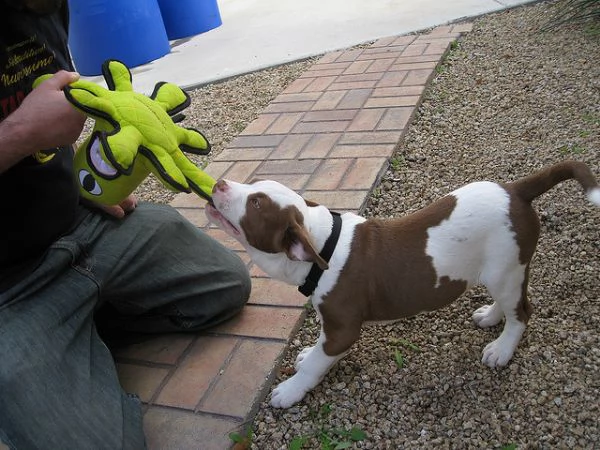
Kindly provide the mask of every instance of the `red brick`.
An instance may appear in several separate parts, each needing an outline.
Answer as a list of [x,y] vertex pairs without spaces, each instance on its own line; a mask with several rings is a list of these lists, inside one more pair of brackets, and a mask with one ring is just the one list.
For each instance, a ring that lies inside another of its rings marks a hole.
[[293,130],[294,133],[322,133],[337,132],[344,131],[350,122],[349,120],[340,120],[338,121],[316,122],[302,122],[297,125]]
[[406,96],[419,96],[423,93],[425,86],[421,85],[415,86],[405,86],[382,88],[377,88],[372,92],[372,97],[383,97]]
[[157,404],[185,409],[194,410],[209,387],[219,376],[225,361],[229,358],[238,342],[237,338],[223,337],[200,336],[197,340],[186,357],[162,389],[154,403]]
[[408,71],[393,71],[389,72],[386,72],[378,83],[376,87],[393,87],[400,86],[407,75]]
[[280,144],[284,137],[275,135],[266,135],[264,136],[239,136],[228,146],[231,148],[255,148],[274,147]]
[[338,83],[337,82],[332,84],[330,90],[350,90],[363,89],[375,87],[377,80],[372,80],[370,81],[344,82]]
[[118,363],[117,369],[119,380],[125,392],[137,394],[141,401],[147,403],[152,399],[158,388],[169,373],[169,370],[165,368],[158,368],[132,364]]
[[351,63],[351,64],[343,73],[344,75],[357,74],[361,74],[365,72],[371,64],[371,61],[355,61]]
[[280,115],[274,114],[262,114],[247,126],[241,134],[242,135],[259,135],[264,133],[267,129]]
[[[306,297],[299,293],[296,287],[280,281],[267,278],[252,278],[252,289],[249,303],[254,304],[280,306],[290,306],[301,307],[307,303]],[[288,185],[292,190],[294,188]]]
[[448,49],[450,44],[449,42],[441,41],[442,42],[430,43],[427,49],[424,53],[424,55],[438,55],[440,56],[444,54]]
[[299,112],[306,111],[310,110],[313,106],[315,102],[309,101],[301,101],[299,102],[289,102],[271,103],[265,108],[265,112],[273,113],[294,112]]
[[279,94],[276,98],[272,100],[272,103],[297,102],[316,101],[320,97],[320,93],[316,92],[310,92],[308,93],[284,94]]
[[324,71],[334,69],[341,69],[342,71],[348,68],[352,63],[350,62],[339,62],[325,63],[325,64],[318,62],[312,66],[307,70],[312,71]]
[[416,108],[408,107],[396,107],[394,108],[389,108],[386,112],[378,127],[379,130],[402,130],[406,128]]
[[216,179],[220,178],[231,166],[233,164],[230,162],[224,162],[212,161],[205,167],[204,171],[211,176]]
[[338,210],[358,211],[364,203],[369,193],[367,190],[361,191],[306,191],[303,196],[331,209]]
[[334,82],[337,77],[333,76],[324,77],[316,78],[305,88],[304,92],[324,91]]
[[422,63],[433,62],[437,63],[440,59],[440,55],[425,54],[418,56],[404,56],[396,59],[395,65],[396,64],[400,65],[405,64]]
[[300,93],[304,91],[304,89],[314,80],[307,78],[298,78],[289,85],[282,93],[285,94]]
[[402,85],[406,86],[411,85],[426,85],[429,80],[429,78],[433,75],[434,71],[433,69],[425,69],[421,70],[411,70],[403,82]]
[[383,74],[376,72],[374,73],[364,73],[353,75],[345,75],[338,77],[335,84],[331,87],[337,86],[340,83],[357,83],[371,81],[375,81],[380,80]]
[[384,59],[379,59],[373,62],[370,67],[366,70],[367,73],[376,72],[384,72],[388,70],[390,66],[394,63],[395,59],[393,58],[386,58]]
[[249,181],[252,177],[252,175],[256,169],[261,165],[261,161],[239,161],[234,163],[229,171],[226,173],[225,178],[235,181],[244,183]]
[[359,57],[362,52],[362,49],[355,49],[353,50],[349,50],[345,51],[340,55],[337,57],[336,62],[350,62],[354,61]]
[[284,140],[275,150],[271,155],[271,159],[291,159],[296,158],[298,154],[310,139],[312,135],[308,134],[306,135],[288,135]]
[[353,109],[345,109],[343,110],[337,110],[315,111],[310,112],[306,113],[303,118],[303,122],[323,121],[340,120],[350,120],[354,118],[359,110]]
[[372,89],[357,89],[346,92],[343,97],[337,106],[337,109],[357,109],[362,108],[365,102],[370,96],[372,92]]
[[332,150],[329,156],[331,158],[347,158],[382,157],[386,158],[390,157],[393,153],[397,144],[395,143],[389,143],[387,144],[347,145],[338,145]]
[[392,44],[392,45],[397,46],[404,45],[408,45],[413,42],[416,38],[416,36],[412,35],[413,36],[408,35],[410,36],[402,36],[397,38]]
[[343,73],[345,69],[325,69],[317,71],[313,70],[309,70],[300,75],[300,78],[315,78],[322,77],[337,76]]
[[287,160],[265,161],[257,171],[257,175],[284,174],[312,174],[317,168],[321,161],[316,159],[312,160],[304,159],[306,160],[295,161]]
[[233,162],[242,160],[251,161],[261,161],[267,158],[273,150],[274,147],[259,147],[257,148],[227,148],[220,152],[215,158],[216,161],[229,161]]
[[318,159],[322,159],[326,157],[340,137],[341,133],[329,133],[325,134],[315,134],[300,155],[300,158],[305,159],[315,158]]
[[403,63],[403,62],[395,64],[389,70],[396,71],[414,71],[420,69],[434,69],[437,65],[437,61],[426,61],[422,62]]
[[344,52],[340,51],[335,51],[337,52],[331,52],[326,54],[318,60],[316,64],[323,64],[332,63],[336,61],[342,54]]
[[344,134],[338,142],[340,145],[345,144],[360,144],[364,145],[371,144],[396,144],[399,140],[402,134],[398,131],[374,131],[372,132],[349,132]]
[[414,43],[410,45],[402,52],[401,56],[418,56],[423,54],[427,47],[427,44],[420,44]]
[[[177,211],[195,226],[200,228],[204,228],[209,222],[205,214],[205,208],[181,208]],[[205,200],[201,200],[199,201],[205,203]]]
[[216,228],[209,228],[206,232],[207,234],[218,241],[223,245],[231,250],[240,251],[244,250],[243,246],[235,239],[220,229]]
[[311,179],[307,187],[308,190],[332,190],[336,189],[353,161],[350,159],[330,159],[324,161],[319,167]]
[[[268,179],[272,180],[277,181],[294,190],[299,191],[303,190],[310,177],[310,174],[300,174],[302,175],[294,174],[269,174]],[[261,276],[265,276],[267,274],[262,273]]]
[[461,24],[457,24],[452,27],[452,33],[467,33],[472,31],[473,27],[473,23],[465,23]]
[[363,50],[362,54],[356,60],[364,60],[364,59],[384,57],[385,58],[394,57],[398,57],[406,48],[406,46],[395,46],[392,45],[384,47],[374,47],[368,48]]
[[303,113],[282,113],[273,124],[269,127],[268,132],[270,134],[285,134],[289,133],[298,122],[299,122],[303,115]]
[[450,25],[446,25],[442,26],[439,26],[435,28],[427,34],[431,36],[436,35],[441,35],[448,34],[452,32],[452,26]]
[[316,102],[312,108],[312,110],[329,110],[335,108],[346,93],[345,91],[327,91],[322,94],[320,99]]
[[223,324],[212,328],[211,332],[223,334],[243,336],[259,337],[275,339],[289,339],[293,331],[295,331],[300,320],[304,314],[303,308],[291,308],[264,306],[246,305],[240,313],[230,320]]
[[348,127],[347,131],[371,131],[376,129],[378,123],[383,115],[384,110],[374,109],[365,109],[359,111],[355,118]]
[[385,47],[392,44],[396,39],[396,37],[391,36],[393,37],[387,37],[379,39],[374,43],[371,46],[371,48],[380,47]]
[[153,363],[174,365],[193,341],[193,336],[185,334],[164,334],[152,338],[140,343],[126,346],[114,351],[114,355],[119,361],[124,360],[128,360],[143,361]]
[[384,170],[387,159],[385,158],[361,158],[357,160],[344,179],[340,189],[370,189],[378,179],[381,172]]
[[381,108],[392,107],[413,106],[417,105],[420,99],[420,96],[402,96],[400,97],[377,97],[369,99],[365,104],[365,108]]
[[[144,418],[144,431],[147,442],[148,450],[162,450],[166,449],[189,450],[217,450],[230,449],[232,442],[227,435],[240,428],[240,418],[217,417],[207,414],[198,414],[188,411],[175,410],[171,408],[157,407],[150,407]],[[244,430],[239,430],[240,434],[244,434]]]
[[190,193],[180,193],[176,194],[172,201],[168,204],[176,208],[195,208],[199,207],[202,203],[200,199],[196,194]]
[[256,340],[244,340],[231,359],[229,364],[217,383],[200,405],[199,410],[221,415],[231,415],[239,417],[246,417],[251,411],[254,404],[261,400],[263,395],[267,394],[264,389],[270,374],[274,369],[274,361],[279,360],[284,351],[287,344],[280,342],[267,342]]

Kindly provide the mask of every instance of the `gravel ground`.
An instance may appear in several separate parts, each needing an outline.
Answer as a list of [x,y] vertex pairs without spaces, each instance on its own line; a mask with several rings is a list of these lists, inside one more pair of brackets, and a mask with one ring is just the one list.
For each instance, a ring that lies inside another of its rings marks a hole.
[[[473,289],[452,306],[390,325],[366,328],[354,348],[301,403],[287,410],[275,410],[263,402],[254,423],[253,449],[277,449],[304,442],[304,448],[315,449],[331,438],[348,443],[353,426],[367,435],[352,444],[353,448],[385,449],[446,448],[600,448],[600,374],[599,304],[600,282],[600,211],[588,205],[576,182],[562,184],[535,202],[542,221],[542,234],[531,272],[530,298],[535,312],[512,362],[502,370],[491,370],[480,363],[482,347],[499,335],[501,326],[481,331],[470,321],[471,312],[491,299],[483,289]],[[549,4],[536,5],[482,17],[448,57],[427,92],[417,114],[382,181],[373,194],[365,215],[387,217],[410,213],[466,182],[483,179],[503,181],[515,179],[550,163],[569,158],[586,161],[600,176],[600,37],[581,27],[565,28],[548,33],[535,33],[549,17]],[[292,343],[277,381],[287,378],[299,350],[316,342],[318,327],[312,312]],[[402,354],[403,364],[398,364],[395,356]]]

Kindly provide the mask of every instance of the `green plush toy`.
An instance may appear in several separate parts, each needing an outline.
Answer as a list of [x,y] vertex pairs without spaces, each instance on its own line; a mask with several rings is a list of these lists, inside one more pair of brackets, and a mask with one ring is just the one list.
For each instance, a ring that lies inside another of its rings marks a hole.
[[[191,103],[189,95],[176,85],[162,82],[157,84],[150,97],[133,91],[131,72],[122,62],[110,59],[103,64],[102,71],[109,90],[89,81],[79,80],[64,88],[67,99],[76,107],[95,120],[94,130],[77,150],[74,161],[75,171],[82,196],[95,202],[108,205],[117,204],[130,195],[151,171],[168,188],[175,191],[194,192],[209,201],[215,180],[196,166],[182,153],[207,154],[210,150],[210,145],[202,133],[196,130],[183,128],[175,124],[173,118]],[[35,86],[48,76],[37,78]]]

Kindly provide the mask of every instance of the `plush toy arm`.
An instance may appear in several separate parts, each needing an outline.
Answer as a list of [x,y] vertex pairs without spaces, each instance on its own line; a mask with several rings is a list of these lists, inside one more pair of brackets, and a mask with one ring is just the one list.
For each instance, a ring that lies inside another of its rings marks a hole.
[[130,174],[134,163],[138,153],[138,149],[142,142],[142,136],[139,131],[135,126],[129,125],[119,129],[119,132],[115,134],[106,134],[106,140],[107,144],[104,150],[107,158],[112,165],[120,172],[124,174]]
[[147,167],[165,186],[174,191],[181,191],[189,193],[190,189],[186,178],[179,166],[179,162],[174,160],[172,156],[167,153],[163,148],[153,146],[152,148],[141,147],[139,153],[147,159]]
[[207,174],[190,161],[183,153],[175,153],[174,158],[175,162],[182,172],[187,180],[188,184],[193,192],[202,197],[212,203],[212,189],[216,182],[211,176]]
[[159,104],[170,116],[173,116],[189,106],[191,103],[191,99],[188,94],[175,84],[164,82],[156,84],[153,92],[149,97]]
[[95,119],[100,119],[116,125],[114,118],[117,114],[114,104],[108,98],[102,97],[101,87],[91,83],[80,81],[74,83],[70,86],[65,87],[64,91],[67,98],[74,106]]
[[179,143],[179,147],[183,152],[199,155],[205,155],[209,153],[211,149],[211,145],[206,138],[200,131],[190,128],[183,128],[179,127],[176,129],[177,139]]

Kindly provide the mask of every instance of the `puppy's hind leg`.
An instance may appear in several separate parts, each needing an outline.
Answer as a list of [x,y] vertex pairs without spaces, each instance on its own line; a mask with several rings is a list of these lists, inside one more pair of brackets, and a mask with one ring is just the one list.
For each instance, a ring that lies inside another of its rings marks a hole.
[[[531,308],[527,298],[528,266],[519,265],[511,271],[503,273],[501,278],[485,283],[495,302],[479,315],[479,324],[486,323],[492,324],[497,319],[496,324],[500,321],[503,313],[506,319],[503,331],[499,337],[484,348],[482,362],[491,368],[505,366],[511,359],[525,330],[527,322],[531,314]],[[475,312],[474,317],[481,309]]]

